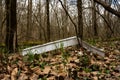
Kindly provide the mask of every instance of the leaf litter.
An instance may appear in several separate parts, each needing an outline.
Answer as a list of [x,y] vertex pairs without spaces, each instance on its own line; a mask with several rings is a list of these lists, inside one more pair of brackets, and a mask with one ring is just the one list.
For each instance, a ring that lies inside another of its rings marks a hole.
[[2,54],[0,56],[0,79],[3,80],[120,80],[120,44],[116,43],[116,41],[114,45],[112,45],[106,42],[102,42],[104,43],[97,43],[96,47],[97,46],[101,48],[106,52],[106,56],[104,57],[102,57],[87,51],[84,49],[76,49],[72,47],[64,49],[57,50],[50,52],[41,54],[37,54],[33,55],[32,54],[24,56],[23,56],[18,53],[10,55],[6,55]]

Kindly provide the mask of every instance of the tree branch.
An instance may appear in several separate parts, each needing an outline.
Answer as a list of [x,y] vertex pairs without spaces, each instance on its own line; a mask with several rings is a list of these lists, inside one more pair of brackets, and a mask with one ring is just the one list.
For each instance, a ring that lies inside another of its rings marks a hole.
[[119,17],[120,17],[120,12],[119,12],[112,8],[107,4],[103,1],[99,0],[94,0],[94,1],[103,6],[106,10]]

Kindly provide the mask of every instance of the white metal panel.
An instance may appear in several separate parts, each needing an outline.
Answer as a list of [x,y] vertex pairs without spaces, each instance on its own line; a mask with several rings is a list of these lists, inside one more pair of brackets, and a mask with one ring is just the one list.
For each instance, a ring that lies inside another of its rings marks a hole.
[[53,50],[61,48],[61,44],[64,46],[62,47],[74,46],[72,45],[77,45],[78,43],[76,39],[76,36],[68,38],[60,40],[59,40],[52,42],[47,43],[42,45],[35,46],[24,49],[23,48],[22,54],[24,55],[30,52],[32,52],[34,55],[34,53],[38,54],[42,53]]
[[87,43],[83,41],[82,44],[83,42],[83,47],[90,51],[92,51],[94,53],[99,55],[103,57],[105,56],[105,53],[98,48]]
[[[61,48],[61,44],[64,46],[62,47],[66,47],[76,45],[78,44],[77,37],[75,36],[73,37],[72,37],[64,39],[59,40],[52,42],[47,43],[42,45],[35,46],[24,49],[23,48],[22,54],[24,55],[30,52],[34,54],[38,54],[50,51]],[[105,55],[105,53],[99,49],[83,41],[82,42],[83,47],[90,51],[92,51],[92,52],[104,57]]]

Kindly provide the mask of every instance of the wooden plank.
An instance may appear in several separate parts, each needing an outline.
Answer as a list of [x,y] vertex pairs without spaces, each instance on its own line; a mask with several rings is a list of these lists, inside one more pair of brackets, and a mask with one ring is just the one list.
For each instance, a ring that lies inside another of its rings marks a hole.
[[[64,46],[62,47],[66,47],[76,45],[78,44],[77,37],[75,36],[73,37],[72,37],[64,39],[59,40],[52,42],[47,43],[42,45],[35,46],[24,49],[23,48],[22,54],[25,55],[30,52],[34,54],[38,54],[50,51],[61,48],[61,44]],[[83,41],[82,42],[83,47],[90,51],[92,51],[92,52],[104,57],[105,55],[105,53],[99,49]]]

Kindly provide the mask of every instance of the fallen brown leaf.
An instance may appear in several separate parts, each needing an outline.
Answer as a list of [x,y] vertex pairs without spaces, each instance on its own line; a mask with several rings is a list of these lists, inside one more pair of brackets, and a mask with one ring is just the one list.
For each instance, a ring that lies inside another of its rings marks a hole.
[[28,80],[28,76],[26,74],[22,73],[21,73],[18,79],[19,80]]
[[50,76],[52,77],[47,78],[47,80],[55,80],[55,76]]
[[95,71],[90,73],[95,76],[100,72],[97,71]]
[[41,70],[39,66],[35,66],[37,67],[31,68],[32,71],[38,75],[42,74]]
[[7,69],[8,73],[10,74],[12,70],[12,69],[8,64]]
[[57,76],[59,74],[53,70],[49,73],[52,75]]
[[45,66],[44,70],[43,71],[44,74],[49,74],[51,70],[51,67],[49,66]]
[[38,80],[38,76],[39,77],[37,74],[33,73],[30,77],[30,80]]
[[17,78],[18,68],[17,68],[13,69],[13,70],[11,74],[11,80],[16,80]]
[[25,65],[25,63],[22,63],[24,62],[19,60],[18,63],[19,68],[20,67],[24,67]]
[[98,77],[96,76],[92,78],[94,79],[92,80],[98,80]]
[[5,75],[4,73],[4,78],[0,80],[10,80],[10,75]]

